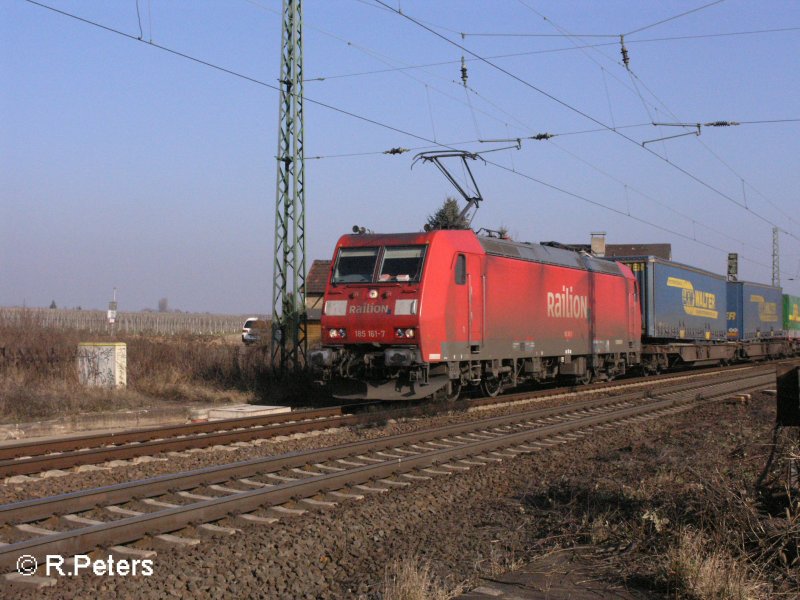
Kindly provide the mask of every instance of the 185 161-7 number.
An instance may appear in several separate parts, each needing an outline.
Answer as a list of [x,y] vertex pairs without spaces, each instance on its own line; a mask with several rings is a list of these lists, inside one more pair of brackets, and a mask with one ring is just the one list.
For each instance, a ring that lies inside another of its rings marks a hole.
[[385,330],[355,330],[355,337],[363,339],[383,339],[385,336]]

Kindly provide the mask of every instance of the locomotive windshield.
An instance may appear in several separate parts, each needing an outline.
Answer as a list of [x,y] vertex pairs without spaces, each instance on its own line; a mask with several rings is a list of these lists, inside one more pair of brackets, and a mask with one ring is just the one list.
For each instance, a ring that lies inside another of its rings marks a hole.
[[385,250],[379,277],[379,282],[396,281],[404,282],[413,281],[418,281],[421,274],[424,251],[425,246],[408,246],[404,247],[387,247]]
[[374,274],[379,248],[341,248],[339,254],[332,280],[333,284],[340,283],[355,283],[372,282]]
[[[425,252],[425,246],[400,246],[396,247],[377,248],[373,247],[367,248],[361,247],[340,248],[332,280],[332,284],[359,283],[416,282],[420,280]],[[377,281],[374,279],[379,256],[381,257]]]

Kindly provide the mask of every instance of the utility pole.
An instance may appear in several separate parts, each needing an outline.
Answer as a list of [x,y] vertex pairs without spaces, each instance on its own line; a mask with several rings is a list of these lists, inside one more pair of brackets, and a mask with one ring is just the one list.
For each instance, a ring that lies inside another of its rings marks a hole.
[[302,0],[282,0],[282,30],[280,76],[279,123],[278,141],[274,257],[274,271],[271,354],[273,367],[283,372],[304,367],[306,363],[307,331],[305,301],[305,209],[304,186],[303,109],[302,30]]
[[776,287],[780,287],[781,283],[780,284],[779,244],[779,227],[773,227],[772,259],[772,286]]

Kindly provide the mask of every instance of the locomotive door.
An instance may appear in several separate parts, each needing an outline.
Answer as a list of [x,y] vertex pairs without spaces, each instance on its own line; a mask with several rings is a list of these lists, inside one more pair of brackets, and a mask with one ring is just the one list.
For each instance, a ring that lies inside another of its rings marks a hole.
[[486,294],[486,279],[483,271],[481,257],[476,255],[467,254],[467,282],[468,304],[468,338],[471,353],[479,353],[484,342],[484,329]]

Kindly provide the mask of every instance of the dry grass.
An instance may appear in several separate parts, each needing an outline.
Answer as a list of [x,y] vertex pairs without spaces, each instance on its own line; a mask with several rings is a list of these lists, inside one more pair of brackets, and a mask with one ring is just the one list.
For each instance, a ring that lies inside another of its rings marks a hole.
[[386,568],[383,589],[383,600],[448,600],[461,594],[463,590],[461,585],[453,589],[449,589],[434,576],[429,562],[421,560],[417,557],[396,560]]
[[517,570],[525,563],[525,553],[519,549],[515,541],[510,545],[498,539],[499,540],[491,540],[488,546],[488,551],[485,557],[480,559],[476,565],[475,569],[477,573],[487,575],[492,578],[494,578],[504,573]]
[[[761,402],[743,419],[736,413],[717,425],[716,415],[703,414],[697,424],[690,422],[632,445],[600,451],[588,469],[565,473],[556,479],[532,484],[521,497],[526,515],[532,518],[527,547],[541,557],[558,548],[590,548],[595,554],[595,567],[601,576],[670,597],[691,600],[728,600],[800,597],[800,484],[786,474],[799,472],[800,446],[796,429],[776,434],[774,460],[767,460],[771,447],[765,445],[773,415],[770,401]],[[696,430],[717,428],[713,435],[696,436]]]
[[700,533],[690,529],[684,529],[679,534],[676,544],[670,548],[666,558],[667,574],[673,582],[675,588],[698,600],[758,600],[766,597],[761,590],[762,586],[751,577],[746,566],[734,558],[723,548],[712,546],[708,539]]
[[117,335],[112,341],[127,343],[127,390],[87,389],[78,382],[76,363],[78,343],[87,341],[100,342],[112,340],[108,335],[48,327],[32,312],[10,321],[0,317],[0,422],[12,423],[56,417],[78,413],[153,406],[163,402],[238,403],[268,403],[307,404],[321,394],[308,377],[299,376],[281,380],[275,377],[269,365],[269,349],[263,346],[243,347],[237,338],[190,334],[167,336]]

